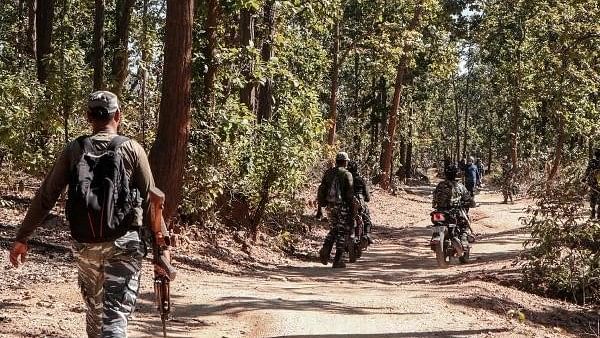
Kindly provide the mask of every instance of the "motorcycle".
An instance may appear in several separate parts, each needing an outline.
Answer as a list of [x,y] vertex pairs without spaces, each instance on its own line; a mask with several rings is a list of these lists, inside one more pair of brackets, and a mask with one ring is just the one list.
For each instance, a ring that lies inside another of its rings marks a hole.
[[464,208],[456,208],[445,210],[438,209],[430,213],[432,224],[432,237],[430,243],[431,250],[435,252],[437,263],[439,267],[443,268],[447,267],[451,257],[458,257],[462,264],[469,263],[470,245],[463,245],[461,238],[461,234],[465,231],[462,229],[469,229],[471,233],[467,233],[467,241],[472,244],[475,238],[473,237],[469,218]]
[[355,203],[355,207],[359,210],[359,214],[355,216],[354,225],[354,231],[350,235],[349,241],[346,243],[349,243],[347,250],[349,255],[349,262],[354,263],[357,259],[361,257],[363,252],[367,249],[369,243],[368,239],[364,235],[364,225],[362,215],[361,217],[362,208],[361,204],[355,197],[353,203]]

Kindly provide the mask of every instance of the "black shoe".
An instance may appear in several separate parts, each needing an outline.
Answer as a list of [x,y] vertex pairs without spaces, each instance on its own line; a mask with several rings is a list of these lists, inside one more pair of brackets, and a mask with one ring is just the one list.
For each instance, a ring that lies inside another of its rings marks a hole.
[[325,244],[320,250],[319,253],[319,257],[320,261],[323,265],[327,265],[328,264],[331,252],[332,246],[330,245]]
[[346,268],[346,263],[342,261],[337,261],[339,262],[334,262],[332,266],[332,268]]
[[345,262],[343,260],[343,251],[341,250],[336,250],[336,252],[334,260],[332,267],[335,268],[345,268],[346,266]]

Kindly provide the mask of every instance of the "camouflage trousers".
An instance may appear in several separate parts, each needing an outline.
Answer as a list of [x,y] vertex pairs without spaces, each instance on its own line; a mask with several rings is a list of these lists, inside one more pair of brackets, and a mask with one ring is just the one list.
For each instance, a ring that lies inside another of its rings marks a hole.
[[325,245],[332,245],[335,241],[336,251],[344,252],[346,249],[346,243],[350,236],[353,226],[353,222],[349,208],[341,204],[330,209],[330,230],[326,236],[324,241]]
[[88,337],[127,337],[127,322],[134,309],[138,294],[140,276],[143,254],[142,244],[139,235],[136,231],[130,231],[113,242],[97,243],[75,243],[75,254],[78,267],[78,280],[82,295],[87,307],[86,316],[86,330]]

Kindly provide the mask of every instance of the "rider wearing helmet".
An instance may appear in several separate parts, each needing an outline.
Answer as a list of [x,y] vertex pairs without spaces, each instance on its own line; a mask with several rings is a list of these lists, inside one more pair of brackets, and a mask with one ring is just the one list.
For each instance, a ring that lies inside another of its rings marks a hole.
[[[464,209],[465,211],[463,218],[467,218],[469,207],[473,206],[474,202],[472,195],[466,188],[465,186],[456,180],[458,169],[453,163],[445,167],[444,172],[445,180],[438,184],[433,194],[433,202],[432,206],[437,210],[449,210],[447,211]],[[469,222],[461,222],[461,240],[464,246],[468,246],[468,232],[470,231],[470,227],[463,226]]]
[[473,199],[470,193],[465,186],[456,180],[458,169],[453,163],[444,168],[444,172],[445,180],[438,184],[433,194],[433,208],[440,209],[449,209],[457,207],[469,207],[473,204]]

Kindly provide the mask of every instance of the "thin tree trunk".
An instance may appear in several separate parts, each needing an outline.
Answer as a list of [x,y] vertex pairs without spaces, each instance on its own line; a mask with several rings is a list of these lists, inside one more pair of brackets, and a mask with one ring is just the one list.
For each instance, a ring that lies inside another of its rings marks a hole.
[[411,178],[412,176],[413,141],[412,139],[413,135],[413,122],[412,122],[414,111],[414,102],[409,109],[408,130],[408,134],[406,144],[407,142],[406,150],[405,163],[403,164],[405,167],[405,178]]
[[493,133],[491,132],[493,129],[493,125],[491,117],[491,113],[490,112],[490,117],[488,129],[488,141],[487,139],[488,145],[488,159],[487,157],[488,165],[488,172],[492,172],[491,171],[493,156],[492,144],[493,140]]
[[[254,70],[254,64],[249,56],[248,56],[245,61],[243,66],[242,73],[246,81],[245,87],[240,90],[240,101],[246,105],[253,114],[257,114],[257,108],[256,87],[253,74]],[[255,28],[255,12],[249,9],[242,9],[240,12],[239,26],[240,32],[240,42],[242,48],[249,48],[254,44]]]
[[217,45],[217,30],[221,12],[219,0],[207,0],[207,15],[205,23],[205,28],[207,44],[204,54],[206,60],[207,70],[204,77],[204,104],[209,115],[211,115],[214,109],[215,91],[215,80],[217,73],[217,63],[216,59]]
[[406,67],[407,57],[403,55],[398,66],[395,82],[395,88],[387,124],[387,131],[386,136],[383,141],[382,148],[381,165],[382,177],[380,184],[383,189],[389,189],[391,181],[392,153],[395,143],[395,137],[397,118],[397,114],[400,103],[400,99],[404,84],[407,70]]
[[111,90],[119,97],[128,74],[128,55],[129,29],[133,7],[135,0],[117,0],[117,5],[115,21],[116,25],[115,48],[112,65],[112,71]]
[[334,37],[332,55],[331,76],[330,99],[330,112],[329,117],[330,123],[328,133],[327,144],[332,146],[335,142],[335,140],[337,125],[337,97],[339,77],[339,54],[340,48],[339,44],[340,34],[340,26],[339,19],[336,19],[334,26]]
[[54,13],[54,0],[37,0],[36,21],[36,32],[37,36],[36,43],[37,71],[37,78],[40,83],[45,83],[48,77],[48,64],[46,57],[51,53],[52,47],[52,36]]
[[146,121],[147,111],[147,88],[148,72],[147,68],[150,62],[150,57],[147,34],[148,36],[148,0],[143,0],[142,19],[141,46],[141,64],[138,70],[138,75],[141,79],[141,98],[140,121],[142,144],[145,150],[147,148],[146,139],[147,125]]
[[470,88],[470,84],[469,75],[467,75],[466,80],[466,90],[464,104],[464,123],[463,144],[463,148],[462,157],[466,159],[468,154],[467,150],[469,130],[469,120]]
[[[408,71],[408,58],[407,54],[412,51],[412,46],[408,45],[405,49],[398,66],[395,82],[395,87],[387,125],[387,133],[382,145],[381,167],[382,177],[380,184],[382,188],[387,190],[390,186],[391,180],[391,171],[393,156],[393,150],[395,143],[395,132],[401,96]],[[418,1],[415,5],[415,11],[410,23],[407,27],[407,31],[415,30],[420,23],[422,12],[422,1]]]
[[27,38],[27,44],[29,53],[32,58],[37,59],[36,47],[37,39],[36,20],[37,4],[37,0],[27,0],[28,15]]
[[557,127],[558,133],[557,137],[553,164],[548,176],[548,183],[554,180],[558,172],[561,165],[562,158],[563,152],[563,147],[565,140],[565,119],[561,114],[558,118],[558,123]]
[[94,47],[93,64],[94,73],[93,74],[93,86],[94,90],[101,90],[105,89],[104,76],[104,27],[105,7],[104,0],[95,0],[94,21],[94,28],[93,43]]
[[[267,27],[267,35],[263,42],[261,52],[261,58],[264,63],[268,63],[271,59],[273,55],[273,49],[275,30],[275,7],[274,9],[275,1],[273,0],[268,0],[264,6],[264,20]],[[258,120],[260,122],[271,119],[273,106],[273,80],[269,78],[259,87]]]
[[175,215],[182,195],[182,188],[190,124],[191,84],[192,32],[193,22],[193,11],[194,0],[167,0],[167,9],[165,33],[164,64],[162,87],[162,96],[160,104],[160,112],[157,136],[151,152],[150,161],[151,167],[155,176],[156,186],[164,191],[167,197],[164,212],[165,218],[169,219]]
[[456,136],[455,151],[454,151],[456,155],[455,161],[459,161],[460,159],[459,157],[461,153],[460,136],[460,111],[458,97],[456,80],[453,80],[454,103],[455,115],[455,124]]

